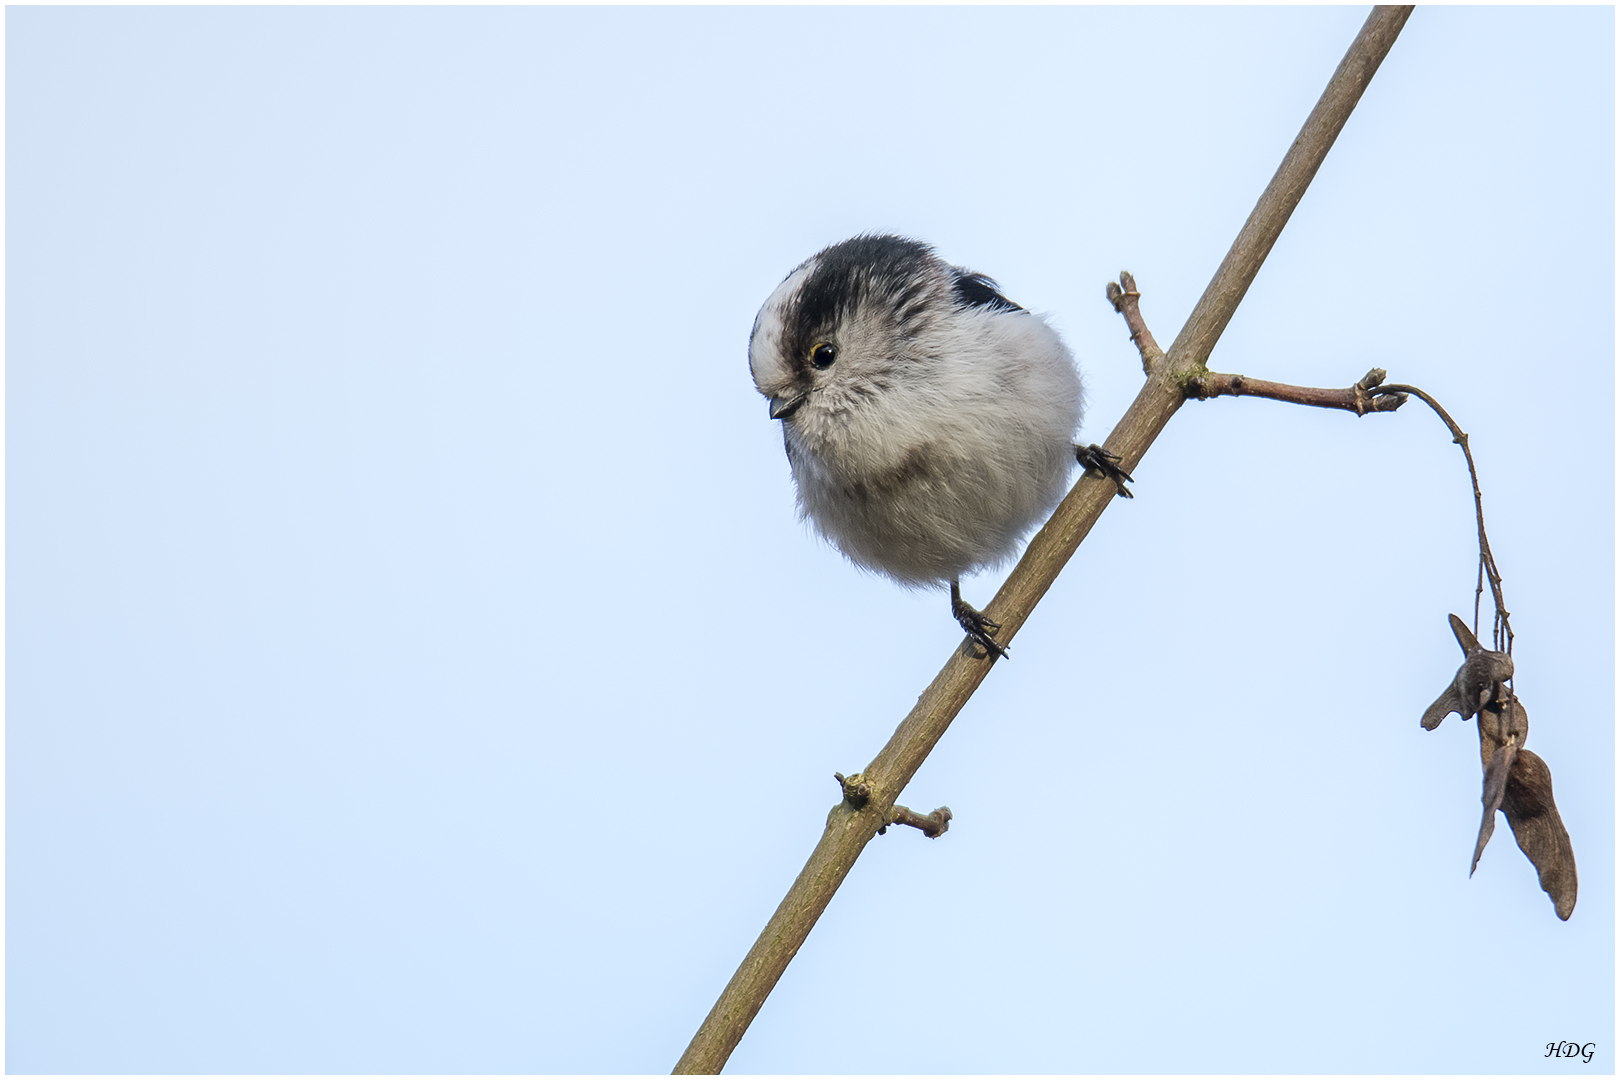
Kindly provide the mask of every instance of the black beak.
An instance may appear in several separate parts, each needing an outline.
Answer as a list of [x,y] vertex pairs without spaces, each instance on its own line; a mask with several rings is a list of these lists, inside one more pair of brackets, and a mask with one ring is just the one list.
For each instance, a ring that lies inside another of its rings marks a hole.
[[795,411],[799,409],[808,397],[808,392],[803,392],[789,399],[771,398],[769,415],[771,420],[784,420],[790,417]]

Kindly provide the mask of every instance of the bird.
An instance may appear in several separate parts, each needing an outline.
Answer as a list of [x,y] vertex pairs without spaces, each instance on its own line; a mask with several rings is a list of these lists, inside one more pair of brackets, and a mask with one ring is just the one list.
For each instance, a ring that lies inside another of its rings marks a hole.
[[966,574],[1005,565],[1026,535],[1059,503],[1076,462],[1112,478],[1120,495],[1130,498],[1118,457],[1094,444],[1082,448],[1073,441],[1083,415],[1084,386],[1071,352],[1045,319],[1008,299],[993,278],[944,261],[923,241],[890,234],[864,234],[830,245],[797,266],[766,299],[753,324],[747,353],[754,385],[769,402],[769,418],[780,423],[801,517],[856,565],[912,588],[950,587],[952,615],[992,662],[1007,653],[994,636],[1002,627],[962,599],[959,580]]

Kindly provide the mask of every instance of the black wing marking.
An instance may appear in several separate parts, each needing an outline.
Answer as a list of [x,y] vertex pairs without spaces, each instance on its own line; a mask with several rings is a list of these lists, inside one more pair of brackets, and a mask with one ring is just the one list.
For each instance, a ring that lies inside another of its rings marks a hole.
[[953,290],[958,303],[967,307],[983,307],[993,311],[1023,311],[1024,309],[1001,294],[995,281],[984,275],[963,270],[959,268],[953,268],[954,277]]

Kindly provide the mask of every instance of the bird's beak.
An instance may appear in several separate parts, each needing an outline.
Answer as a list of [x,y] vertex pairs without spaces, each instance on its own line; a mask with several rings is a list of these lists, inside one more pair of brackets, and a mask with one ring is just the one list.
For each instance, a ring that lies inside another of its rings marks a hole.
[[790,398],[774,397],[769,399],[770,408],[769,413],[771,420],[784,420],[790,417],[804,403],[808,396],[808,392],[802,392]]

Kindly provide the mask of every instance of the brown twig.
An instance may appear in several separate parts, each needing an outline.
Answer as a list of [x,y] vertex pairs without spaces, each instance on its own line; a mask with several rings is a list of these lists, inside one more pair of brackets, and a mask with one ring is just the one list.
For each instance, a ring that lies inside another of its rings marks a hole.
[[[1480,603],[1487,579],[1490,585],[1496,612],[1493,624],[1493,648],[1511,655],[1513,636],[1501,586],[1501,581],[1487,537],[1477,471],[1466,434],[1432,396],[1418,388],[1403,384],[1385,384],[1386,371],[1375,368],[1350,388],[1340,390],[1303,387],[1214,372],[1195,373],[1186,380],[1187,397],[1199,400],[1225,395],[1258,397],[1316,407],[1341,409],[1359,414],[1397,410],[1411,395],[1422,399],[1442,419],[1465,454],[1474,497],[1479,548],[1479,563],[1473,629],[1478,634]],[[1129,293],[1123,293],[1111,283],[1109,289],[1110,300],[1117,294],[1122,298],[1115,302],[1116,310],[1126,313],[1122,303],[1128,296],[1131,314],[1126,315],[1128,325],[1133,325],[1133,340],[1138,340],[1134,322],[1141,322],[1134,279],[1123,273],[1121,280],[1128,283]],[[1151,344],[1151,335],[1143,324],[1140,331]]]
[[[941,807],[927,815],[921,815],[903,806],[896,805],[891,809],[889,824],[906,825],[919,829],[930,839],[937,838],[945,833],[953,816],[948,807]],[[880,833],[886,830],[880,828]]]
[[[862,776],[872,795],[860,810],[843,800],[830,811],[821,841],[674,1068],[676,1073],[714,1073],[720,1070],[865,847],[887,821],[895,801],[992,666],[957,648]],[[1185,377],[1203,370],[1212,349],[1363,92],[1405,24],[1412,7],[1376,7],[1365,22],[1169,353],[1151,359],[1146,384],[1103,445],[1131,472],[1185,399]],[[1004,626],[998,641],[1009,643],[1104,510],[1115,502],[1116,485],[1104,476],[1083,476],[1029,545],[1022,559],[985,611]]]
[[1479,554],[1479,572],[1477,580],[1473,630],[1477,637],[1479,624],[1479,610],[1485,579],[1489,581],[1495,608],[1493,623],[1493,649],[1511,655],[1513,636],[1501,584],[1503,580],[1497,569],[1487,536],[1481,494],[1475,462],[1472,456],[1468,437],[1449,414],[1432,396],[1418,388],[1402,384],[1389,384],[1379,388],[1377,393],[1411,395],[1423,400],[1443,421],[1464,453],[1470,475],[1475,506]]
[[[1360,414],[1397,410],[1411,395],[1422,399],[1442,419],[1465,454],[1473,490],[1479,548],[1479,573],[1477,578],[1473,630],[1478,633],[1480,603],[1486,581],[1490,584],[1496,611],[1493,623],[1493,648],[1511,655],[1513,636],[1501,586],[1501,581],[1487,537],[1477,471],[1466,434],[1432,396],[1418,388],[1403,384],[1385,384],[1386,371],[1375,367],[1351,387],[1343,390],[1302,387],[1220,373],[1195,373],[1186,380],[1187,397],[1202,400],[1223,395],[1260,397],[1308,406],[1342,409]],[[1138,340],[1135,324],[1141,322],[1134,279],[1122,273],[1121,281],[1128,282],[1129,294],[1110,283],[1109,298],[1120,295],[1114,306],[1124,314],[1122,303],[1128,295],[1131,314],[1126,315],[1128,325],[1133,325],[1133,340]],[[1151,335],[1143,324],[1140,331],[1151,344]]]
[[1135,279],[1128,271],[1122,271],[1118,283],[1110,282],[1105,290],[1107,298],[1124,318],[1131,332],[1130,338],[1137,347],[1142,357],[1144,374],[1150,373],[1154,364],[1163,358],[1164,354],[1146,325],[1139,309],[1140,294],[1137,290]]
[[1406,395],[1398,393],[1374,393],[1386,374],[1381,369],[1374,369],[1352,386],[1344,389],[1330,389],[1302,387],[1250,378],[1242,375],[1211,373],[1192,376],[1187,383],[1188,397],[1202,400],[1223,395],[1261,397],[1295,404],[1352,411],[1359,416],[1371,412],[1393,411],[1405,402]]

